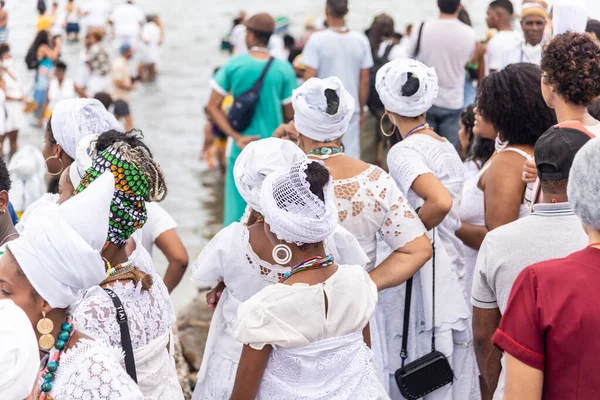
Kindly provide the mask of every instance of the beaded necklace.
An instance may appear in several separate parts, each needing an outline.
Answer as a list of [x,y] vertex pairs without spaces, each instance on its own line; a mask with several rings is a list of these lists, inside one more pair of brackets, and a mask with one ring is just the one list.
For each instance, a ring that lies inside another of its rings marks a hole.
[[343,154],[343,150],[339,148],[335,147],[319,147],[321,148],[314,149],[309,151],[308,155],[310,156],[314,156],[322,160],[334,157]]
[[60,332],[54,346],[57,351],[52,354],[48,360],[45,368],[39,373],[39,378],[43,378],[44,382],[38,391],[38,400],[50,400],[49,393],[52,389],[52,382],[54,381],[55,375],[59,365],[61,355],[68,344],[74,332],[72,321],[73,317],[70,313],[67,316],[65,323],[62,324]]
[[430,124],[424,123],[412,129],[408,132],[404,138],[405,139],[409,137],[411,135],[418,132],[431,129],[429,125]]
[[314,256],[307,259],[293,267],[290,272],[286,272],[280,280],[279,283],[283,283],[293,275],[300,272],[308,270],[313,270],[323,268],[332,265],[334,260],[332,255],[328,255],[326,256]]

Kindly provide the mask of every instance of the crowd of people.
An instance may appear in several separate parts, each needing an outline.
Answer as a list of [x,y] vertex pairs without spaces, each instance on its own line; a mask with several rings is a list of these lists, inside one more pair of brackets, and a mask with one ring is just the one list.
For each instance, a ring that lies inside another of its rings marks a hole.
[[[405,34],[397,33],[390,15],[378,15],[365,33],[347,28],[348,0],[328,0],[322,28],[310,22],[301,41],[285,36],[285,52],[277,45],[275,19],[268,14],[242,15],[234,22],[232,56],[212,78],[204,152],[210,152],[210,138],[231,144],[227,154],[222,143],[217,157],[225,174],[224,229],[209,243],[193,265],[193,280],[202,287],[212,285],[206,299],[214,314],[193,399],[350,398],[504,399],[523,398],[595,398],[600,389],[593,376],[593,330],[600,320],[585,304],[592,304],[597,273],[592,266],[599,256],[596,238],[595,173],[590,170],[599,161],[600,49],[597,26],[580,1],[555,1],[551,9],[543,0],[524,0],[518,16],[511,0],[491,0],[487,12],[488,38],[478,42],[468,13],[458,0],[438,0],[439,18],[411,25]],[[436,349],[454,377],[440,384],[440,370],[426,364]],[[411,381],[421,367],[418,390]],[[365,254],[349,256],[359,246]]]
[[[191,280],[206,291],[206,302],[213,315],[194,389],[180,371],[182,355],[170,293],[183,277],[189,259],[171,218],[159,204],[170,194],[164,172],[129,115],[129,92],[135,87],[128,62],[140,54],[139,78],[153,77],[162,33],[156,18],[147,21],[130,0],[111,11],[103,0],[69,1],[62,15],[58,3],[49,12],[40,0],[39,32],[25,61],[36,69],[34,100],[43,101],[44,145],[40,156],[32,147],[17,149],[18,128],[28,101],[11,70],[10,46],[0,43],[7,135],[13,151],[8,167],[0,158],[0,320],[0,336],[8,338],[0,355],[0,398],[9,400],[126,399],[455,399],[594,399],[600,392],[595,373],[599,316],[594,307],[600,255],[600,208],[596,205],[600,184],[600,44],[597,25],[578,0],[556,1],[551,11],[542,0],[525,0],[519,17],[522,30],[515,29],[514,5],[508,0],[491,1],[486,22],[497,33],[478,43],[461,0],[438,0],[439,18],[416,24],[405,36],[395,32],[393,18],[379,14],[365,34],[347,28],[348,0],[326,0],[323,30],[311,23],[301,42],[277,37],[275,19],[267,13],[239,17],[231,33],[232,57],[214,73],[206,111],[225,177],[224,227],[204,248],[193,264]],[[80,18],[87,18],[84,53],[86,78],[77,84],[60,58],[63,40],[79,40]],[[151,256],[154,244],[164,252],[170,264],[163,278],[157,273]],[[0,37],[10,38],[7,12],[0,12]],[[56,180],[44,195],[45,174]],[[109,33],[114,37],[113,51],[104,44]]]

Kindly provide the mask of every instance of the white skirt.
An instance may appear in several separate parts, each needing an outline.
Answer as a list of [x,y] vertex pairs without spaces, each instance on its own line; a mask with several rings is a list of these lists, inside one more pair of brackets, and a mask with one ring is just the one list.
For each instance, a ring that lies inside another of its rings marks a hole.
[[5,133],[20,130],[23,126],[25,118],[24,113],[24,104],[19,101],[7,101],[6,106],[7,116],[5,128]]

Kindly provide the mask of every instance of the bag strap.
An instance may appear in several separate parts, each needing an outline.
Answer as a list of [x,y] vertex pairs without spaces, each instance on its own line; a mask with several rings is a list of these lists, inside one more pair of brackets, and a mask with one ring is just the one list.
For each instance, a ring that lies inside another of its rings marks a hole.
[[127,315],[119,297],[115,292],[108,288],[103,288],[111,299],[116,309],[117,322],[118,322],[120,329],[122,347],[125,353],[125,364],[127,373],[137,384],[137,378],[135,362],[129,329],[127,321]]
[[[402,368],[404,368],[406,359],[408,358],[407,352],[409,325],[411,301],[413,279],[412,277],[406,281],[405,307],[404,312],[403,331],[401,352],[400,354],[402,362]],[[432,301],[433,307],[432,318],[432,352],[435,351],[435,234],[436,232],[434,227],[433,231],[432,252],[433,287],[432,292]]]
[[386,60],[388,60],[389,57],[393,48],[396,46],[396,43],[392,43],[387,46],[381,59]]
[[426,22],[422,22],[421,26],[420,26],[415,49],[414,53],[413,58],[416,59],[420,51],[421,47],[421,42],[423,30],[425,23]]
[[262,84],[265,78],[267,73],[271,66],[274,60],[274,57],[270,57],[259,78],[255,83],[254,85],[256,86],[258,85],[262,86]]

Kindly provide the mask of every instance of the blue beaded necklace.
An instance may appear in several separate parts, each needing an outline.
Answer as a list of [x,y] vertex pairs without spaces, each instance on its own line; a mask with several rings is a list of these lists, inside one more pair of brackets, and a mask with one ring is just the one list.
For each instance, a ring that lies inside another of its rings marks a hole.
[[343,149],[342,149],[335,147],[321,147],[316,149],[310,150],[308,154],[314,156],[318,157],[322,159],[325,159],[339,155],[343,153]]
[[74,332],[72,321],[73,317],[69,312],[66,321],[62,325],[56,341],[54,347],[57,351],[52,354],[48,361],[45,368],[41,371],[39,376],[44,380],[38,392],[38,400],[50,400],[49,393],[53,387],[52,382],[54,381],[55,375],[59,365],[61,355],[68,344]]

